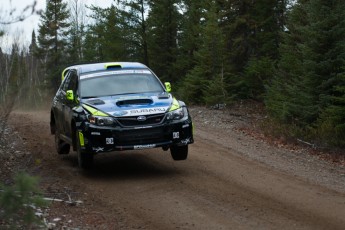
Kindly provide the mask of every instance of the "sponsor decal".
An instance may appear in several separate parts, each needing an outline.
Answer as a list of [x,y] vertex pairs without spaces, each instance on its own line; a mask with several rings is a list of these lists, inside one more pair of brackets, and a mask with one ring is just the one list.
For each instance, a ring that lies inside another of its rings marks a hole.
[[114,144],[114,138],[106,138],[106,143],[107,145],[111,145]]
[[191,143],[191,142],[190,138],[188,138],[186,139],[181,141],[181,144],[187,145],[187,144]]
[[151,114],[163,113],[167,110],[166,109],[165,107],[160,107],[156,108],[151,108],[137,109],[131,110],[129,111],[130,115],[138,115]]
[[134,127],[134,129],[143,129],[152,128],[152,126],[142,126],[138,127]]
[[135,144],[134,149],[142,149],[155,148],[156,146],[156,144],[149,144],[145,145],[136,145]]
[[141,116],[157,114],[164,113],[168,110],[169,107],[155,107],[151,108],[143,108],[139,109],[125,110],[109,112],[114,115],[112,116],[119,117],[136,116]]
[[148,70],[120,70],[116,71],[109,71],[97,73],[89,74],[84,75],[79,78],[83,79],[96,77],[103,76],[115,75],[124,74],[150,74],[152,73]]
[[143,115],[137,117],[138,122],[139,121],[146,121],[147,120],[146,116],[141,116]]
[[104,148],[100,147],[94,147],[92,148],[94,152],[95,150],[96,153],[104,151]]
[[113,113],[113,116],[120,117],[120,116],[124,116],[129,113],[128,112],[128,111],[117,111]]
[[173,132],[173,139],[179,139],[179,132]]
[[183,128],[188,128],[189,126],[189,124],[186,124],[181,127]]
[[91,132],[91,135],[95,135],[100,136],[101,135],[100,132]]

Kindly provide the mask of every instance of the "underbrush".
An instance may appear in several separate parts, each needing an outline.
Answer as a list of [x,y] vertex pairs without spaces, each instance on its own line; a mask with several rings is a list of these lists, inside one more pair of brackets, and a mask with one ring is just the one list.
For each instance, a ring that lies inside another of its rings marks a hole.
[[23,172],[17,173],[19,168],[23,169],[21,161],[23,160],[23,156],[14,143],[14,136],[12,130],[7,125],[9,117],[14,107],[15,100],[7,100],[0,104],[0,179],[0,229],[34,229],[43,228],[42,219],[36,214],[40,209],[47,206],[47,202],[42,197],[38,184],[38,178]]
[[11,185],[5,185],[0,182],[0,221],[0,225],[1,229],[36,229],[43,226],[42,220],[35,214],[39,209],[47,206],[47,202],[44,200],[38,187],[38,178],[29,175],[25,173],[20,173],[15,176],[14,183]]
[[307,129],[303,129],[297,125],[293,124],[285,124],[278,121],[270,117],[266,117],[257,123],[258,127],[265,137],[265,139],[272,143],[282,145],[289,146],[292,148],[296,148],[296,146],[303,148],[307,148],[309,153],[314,155],[318,155],[322,159],[332,162],[335,162],[340,164],[345,165],[345,152],[343,148],[339,147],[339,143],[335,141],[334,135],[336,135],[334,131],[326,130],[328,132],[325,132],[322,130],[309,127]]
[[[296,125],[292,124],[283,124],[276,120],[268,117],[266,117],[266,118],[260,121],[258,125],[262,131],[265,136],[270,138],[271,139],[277,139],[281,140],[286,143],[297,143],[298,140],[304,140],[306,136],[306,132]],[[311,147],[313,144],[310,143]]]

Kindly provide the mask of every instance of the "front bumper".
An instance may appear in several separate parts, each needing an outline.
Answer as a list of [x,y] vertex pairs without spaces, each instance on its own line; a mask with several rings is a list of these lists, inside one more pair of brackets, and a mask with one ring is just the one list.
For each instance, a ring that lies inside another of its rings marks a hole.
[[96,153],[112,151],[132,150],[162,147],[169,147],[173,145],[185,145],[193,143],[193,125],[190,119],[181,122],[165,123],[157,125],[137,127],[104,127],[96,126],[86,122],[84,124],[79,130],[85,141],[81,147],[84,151]]

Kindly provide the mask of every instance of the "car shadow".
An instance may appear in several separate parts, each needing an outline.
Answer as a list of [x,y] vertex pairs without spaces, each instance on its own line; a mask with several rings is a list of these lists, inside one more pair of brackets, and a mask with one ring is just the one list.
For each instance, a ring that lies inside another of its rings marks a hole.
[[184,173],[184,168],[179,166],[182,164],[175,164],[170,155],[166,154],[165,156],[156,156],[161,153],[151,153],[147,154],[143,152],[127,151],[125,152],[104,153],[95,156],[94,160],[94,164],[92,168],[87,170],[78,168],[78,163],[77,156],[74,152],[62,158],[64,161],[69,164],[68,168],[72,167],[74,169],[82,176],[90,179],[105,180],[122,180],[124,179],[129,180],[133,179],[134,180],[152,178],[170,177]]

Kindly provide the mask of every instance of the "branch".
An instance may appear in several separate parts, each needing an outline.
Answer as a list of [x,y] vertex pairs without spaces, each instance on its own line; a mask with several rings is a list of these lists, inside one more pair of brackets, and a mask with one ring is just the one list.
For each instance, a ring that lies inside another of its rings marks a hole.
[[[35,14],[41,14],[41,10],[36,10],[37,2],[37,0],[34,0],[32,4],[31,5],[27,5],[19,14],[20,16],[15,17],[7,21],[0,21],[0,25],[7,25],[23,21],[30,17],[31,16]],[[16,9],[11,8],[9,14],[10,16],[14,15],[14,14],[16,11]],[[27,14],[28,10],[29,12],[30,11],[28,16]]]

